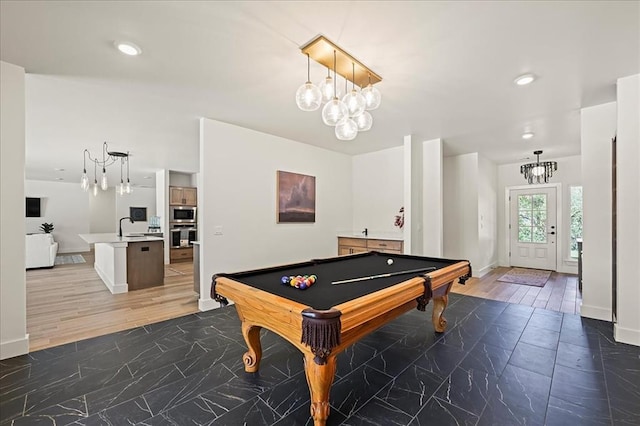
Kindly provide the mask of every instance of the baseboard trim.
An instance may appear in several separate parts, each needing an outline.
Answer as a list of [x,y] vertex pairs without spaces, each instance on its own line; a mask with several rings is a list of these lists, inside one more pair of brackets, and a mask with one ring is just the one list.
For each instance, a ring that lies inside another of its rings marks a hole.
[[[199,299],[198,304],[199,310],[202,312],[220,308],[224,306],[220,304],[220,303],[212,299]],[[229,304],[233,304],[233,302],[229,301]]]
[[580,315],[583,317],[612,322],[612,313],[611,309],[598,307],[594,306],[586,305],[582,302],[580,309]]
[[493,269],[496,267],[496,262],[494,262],[478,270],[473,270],[473,277],[481,278],[487,274]]
[[637,330],[620,327],[619,324],[614,324],[614,338],[616,342],[619,342],[637,346],[640,346],[640,330]]
[[23,338],[13,340],[0,343],[0,360],[11,358],[29,353],[29,334],[25,334]]
[[120,284],[116,284],[111,281],[107,274],[102,271],[97,264],[94,264],[94,268],[99,276],[102,280],[105,285],[110,291],[113,294],[128,293],[128,283]]

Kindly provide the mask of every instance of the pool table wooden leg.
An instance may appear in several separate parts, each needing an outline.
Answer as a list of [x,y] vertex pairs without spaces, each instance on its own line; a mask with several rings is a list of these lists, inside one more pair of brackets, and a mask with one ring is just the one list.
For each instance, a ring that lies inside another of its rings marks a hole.
[[315,355],[309,352],[305,353],[304,364],[305,368],[305,372],[309,388],[311,401],[310,412],[314,420],[314,426],[325,426],[330,410],[329,400],[330,390],[336,371],[336,355],[331,355],[327,356],[325,365],[320,365],[314,362]]
[[441,333],[445,331],[447,322],[443,315],[444,310],[445,310],[448,303],[448,295],[445,295],[433,298],[433,307],[432,320],[434,328],[436,332]]
[[242,333],[249,350],[243,355],[243,362],[245,367],[245,371],[252,373],[258,371],[262,353],[260,338],[261,327],[242,321]]

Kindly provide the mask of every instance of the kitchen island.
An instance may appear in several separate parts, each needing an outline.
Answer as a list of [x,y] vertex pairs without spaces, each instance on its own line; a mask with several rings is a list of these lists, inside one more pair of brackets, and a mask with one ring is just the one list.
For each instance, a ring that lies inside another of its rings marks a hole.
[[130,234],[120,237],[113,233],[99,233],[97,234],[79,234],[80,238],[90,244],[94,244],[95,250],[95,259],[94,268],[108,289],[114,294],[121,293],[156,286],[164,285],[164,238],[140,234]]

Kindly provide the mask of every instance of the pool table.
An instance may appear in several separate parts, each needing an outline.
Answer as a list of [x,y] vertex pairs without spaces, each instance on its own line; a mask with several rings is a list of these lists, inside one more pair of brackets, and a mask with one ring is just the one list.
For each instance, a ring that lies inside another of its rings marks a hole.
[[[444,332],[447,323],[443,315],[451,287],[457,279],[463,284],[471,275],[471,267],[468,261],[383,253],[373,251],[243,272],[214,275],[210,293],[214,300],[226,304],[229,299],[233,301],[242,324],[242,332],[249,350],[242,356],[246,372],[258,371],[261,358],[260,330],[264,327],[278,334],[289,341],[303,353],[306,376],[310,391],[311,403],[310,411],[316,426],[325,425],[329,414],[329,396],[336,369],[336,355],[359,339],[402,314],[414,308],[424,311],[429,301],[433,299],[432,321],[436,332]],[[307,289],[301,290],[282,283],[282,276],[317,275],[317,281]],[[333,282],[351,279],[359,280],[344,283]]]

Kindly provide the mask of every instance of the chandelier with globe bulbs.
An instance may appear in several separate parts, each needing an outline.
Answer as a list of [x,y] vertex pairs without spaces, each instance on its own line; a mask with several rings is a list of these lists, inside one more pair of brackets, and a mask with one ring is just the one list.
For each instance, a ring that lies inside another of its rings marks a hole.
[[[301,48],[302,53],[307,55],[307,81],[296,91],[296,102],[299,108],[304,111],[314,111],[322,106],[322,120],[326,125],[334,127],[336,137],[340,140],[353,140],[359,132],[370,130],[374,121],[369,111],[379,108],[381,100],[381,94],[373,85],[380,82],[382,78],[342,49],[323,36],[319,36]],[[327,67],[327,76],[318,86],[311,82],[310,75],[310,58]],[[351,82],[351,90],[342,94],[338,91],[337,80],[338,74],[345,78],[345,83]],[[333,77],[330,76],[333,69]]]

